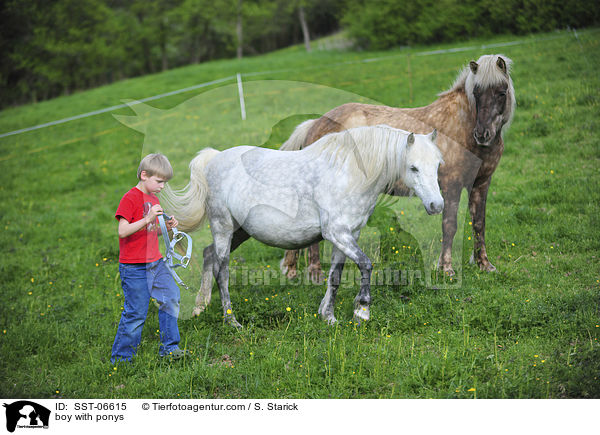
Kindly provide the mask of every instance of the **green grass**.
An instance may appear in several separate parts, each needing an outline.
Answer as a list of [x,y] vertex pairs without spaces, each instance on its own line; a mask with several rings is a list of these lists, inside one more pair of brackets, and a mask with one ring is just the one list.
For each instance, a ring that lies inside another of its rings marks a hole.
[[[466,42],[461,46],[474,47],[517,40],[522,44],[424,56],[420,52],[451,47],[443,45],[373,53],[315,51],[309,55],[297,47],[260,57],[209,63],[127,81],[33,105],[0,111],[1,133],[118,104],[121,99],[138,99],[244,72],[286,70],[247,78],[256,81],[268,79],[301,81],[335,88],[386,104],[407,107],[428,104],[450,86],[460,67],[483,54],[500,51],[513,59],[517,109],[513,124],[505,137],[506,149],[489,191],[487,219],[488,252],[499,273],[485,274],[468,264],[470,227],[466,217],[455,262],[462,268],[462,282],[435,290],[418,281],[373,287],[372,321],[360,327],[350,322],[356,286],[341,287],[335,312],[340,324],[330,327],[314,316],[325,288],[282,281],[276,271],[283,251],[250,241],[233,254],[232,267],[252,272],[247,283],[240,278],[231,290],[234,311],[245,328],[238,332],[223,325],[218,291],[203,316],[179,321],[183,345],[194,351],[192,359],[171,364],[158,359],[157,309],[150,309],[139,354],[132,364],[110,365],[110,351],[123,302],[118,273],[118,246],[114,213],[120,197],[136,182],[135,174],[142,152],[155,145],[150,138],[117,122],[110,113],[0,139],[0,239],[3,252],[0,273],[3,303],[0,307],[0,393],[3,397],[128,398],[531,398],[600,397],[599,239],[600,189],[599,90],[600,30],[592,29],[574,34],[565,32],[521,38],[507,36]],[[422,250],[408,233],[396,230],[397,237],[384,232],[394,224],[381,206],[369,224],[380,231],[381,255],[376,271],[391,263],[407,269],[423,269]],[[173,159],[178,183],[186,179],[187,156],[210,140],[238,114],[236,106],[212,125],[198,121],[195,140]],[[272,147],[279,146],[303,115],[278,123],[273,131],[223,133],[226,138],[247,137]],[[228,90],[214,87],[154,101],[154,106],[176,114],[177,109]],[[193,285],[199,284],[199,257],[206,232],[195,236],[195,259],[185,278]],[[182,291],[184,306],[194,297]],[[386,56],[375,63],[358,61]],[[134,113],[124,108],[117,113],[128,116]],[[217,147],[238,145],[225,140]]]

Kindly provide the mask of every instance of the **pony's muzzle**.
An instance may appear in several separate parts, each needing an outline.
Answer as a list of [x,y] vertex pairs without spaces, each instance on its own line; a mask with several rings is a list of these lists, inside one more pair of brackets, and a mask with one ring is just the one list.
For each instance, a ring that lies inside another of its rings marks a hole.
[[439,201],[431,201],[429,205],[425,207],[428,214],[431,215],[437,214],[441,213],[444,207],[444,203],[443,199]]
[[491,142],[492,136],[491,131],[488,129],[481,129],[477,127],[473,130],[473,135],[478,145],[483,146],[489,146],[490,140]]

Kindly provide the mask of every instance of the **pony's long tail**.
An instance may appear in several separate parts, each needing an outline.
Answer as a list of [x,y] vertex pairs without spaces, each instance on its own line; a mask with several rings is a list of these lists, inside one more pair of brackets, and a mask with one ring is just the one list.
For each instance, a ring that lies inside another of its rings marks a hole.
[[285,151],[293,151],[302,149],[304,146],[305,140],[308,133],[313,124],[317,119],[311,119],[304,122],[298,125],[290,137],[280,148],[280,150]]
[[191,232],[199,228],[205,220],[206,214],[206,201],[208,193],[208,185],[204,173],[205,166],[220,152],[211,148],[205,148],[197,154],[190,163],[190,181],[185,187],[179,190],[174,190],[167,184],[160,195],[161,202],[165,210],[169,213],[175,216],[179,223],[178,230]]

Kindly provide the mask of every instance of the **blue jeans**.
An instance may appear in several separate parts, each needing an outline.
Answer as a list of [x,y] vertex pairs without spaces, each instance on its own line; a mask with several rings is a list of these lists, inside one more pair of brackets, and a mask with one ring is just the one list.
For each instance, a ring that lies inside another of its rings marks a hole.
[[143,326],[147,316],[150,299],[155,299],[159,306],[159,326],[161,345],[159,349],[159,355],[166,355],[178,348],[180,337],[177,322],[179,311],[180,292],[163,259],[147,264],[120,264],[119,269],[125,301],[119,325],[111,352],[111,362],[120,361],[130,361],[135,354],[140,343]]

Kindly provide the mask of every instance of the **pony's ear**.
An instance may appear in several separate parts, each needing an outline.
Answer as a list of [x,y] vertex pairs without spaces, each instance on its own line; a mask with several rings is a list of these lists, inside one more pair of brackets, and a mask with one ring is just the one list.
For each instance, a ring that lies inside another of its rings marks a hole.
[[499,69],[506,75],[507,75],[507,67],[506,63],[502,57],[498,57],[497,61],[496,63]]
[[473,74],[476,74],[478,69],[478,65],[475,61],[471,61],[469,65],[471,70]]
[[415,140],[414,133],[410,133],[410,134],[407,139],[407,146],[410,146],[414,144]]
[[434,129],[429,135],[430,140],[434,143],[436,142],[437,136],[437,129],[434,128]]

